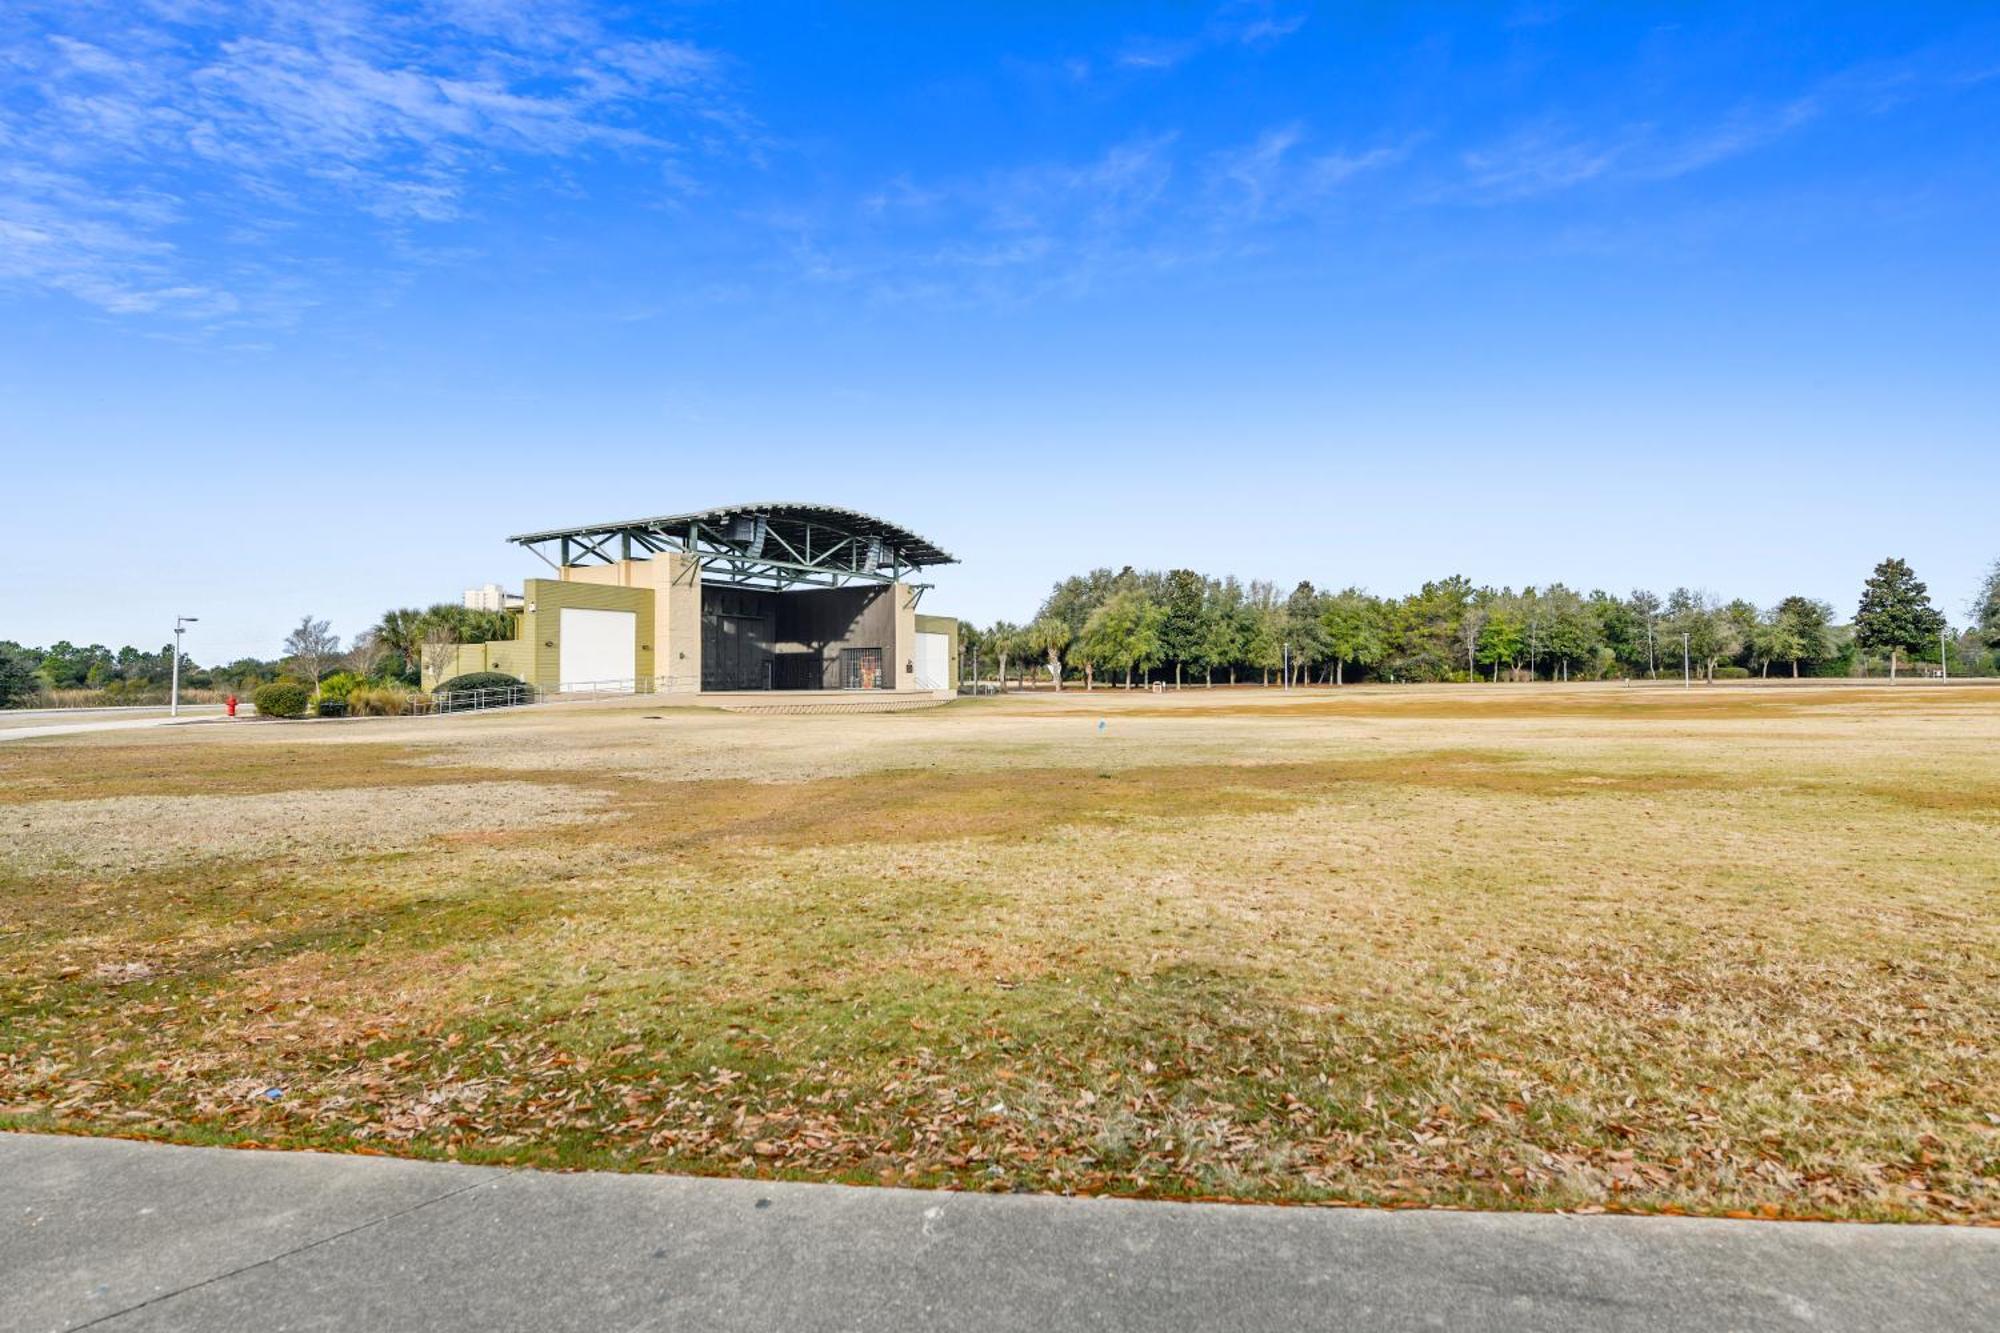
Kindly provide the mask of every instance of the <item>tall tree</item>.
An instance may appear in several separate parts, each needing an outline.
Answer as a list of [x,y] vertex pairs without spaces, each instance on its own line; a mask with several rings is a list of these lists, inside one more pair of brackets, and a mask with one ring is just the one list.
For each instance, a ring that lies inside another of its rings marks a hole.
[[2000,560],[1996,560],[1984,580],[1969,609],[1973,626],[1993,658],[1995,666],[2000,666]]
[[1206,584],[1200,575],[1189,569],[1175,569],[1168,574],[1159,630],[1160,652],[1164,659],[1173,663],[1175,688],[1181,688],[1184,666],[1199,660],[1204,640],[1204,608]]
[[1729,637],[1733,646],[1729,654],[1740,659],[1739,665],[1756,666],[1755,655],[1763,627],[1763,618],[1758,608],[1746,599],[1736,598],[1723,607],[1723,613],[1729,624]]
[[375,630],[371,628],[357,634],[347,652],[343,667],[364,678],[374,678],[390,653]]
[[1344,686],[1344,667],[1347,662],[1369,667],[1381,661],[1388,650],[1381,605],[1360,589],[1350,588],[1325,599],[1320,617],[1322,636],[1333,662],[1335,684]]
[[39,683],[36,673],[39,660],[20,645],[10,642],[0,642],[0,708],[8,707],[36,693]]
[[1043,654],[1055,691],[1060,692],[1062,688],[1063,654],[1068,648],[1074,636],[1068,624],[1058,616],[1044,615],[1039,617],[1022,632],[1021,637],[1026,650]]
[[1289,684],[1310,679],[1311,664],[1326,660],[1329,651],[1320,619],[1321,598],[1310,581],[1302,581],[1293,590],[1283,606],[1282,631],[1290,662]]
[[1002,619],[983,631],[981,637],[986,648],[997,657],[999,677],[999,689],[1003,694],[1007,688],[1007,666],[1010,658],[1017,658],[1024,649],[1021,626]]
[[1679,645],[1689,661],[1699,669],[1704,679],[1712,683],[1717,659],[1735,654],[1734,626],[1710,593],[1684,588],[1675,588],[1666,600],[1664,607],[1664,627],[1669,638],[1669,649]]
[[1382,668],[1392,680],[1439,681],[1452,678],[1460,664],[1467,661],[1465,619],[1476,616],[1479,594],[1470,580],[1459,574],[1425,582],[1418,591],[1397,599],[1373,598],[1376,620],[1383,638],[1383,652],[1372,665]]
[[1854,622],[1857,641],[1865,650],[1889,652],[1892,680],[1896,678],[1899,655],[1904,652],[1917,653],[1936,643],[1948,624],[1944,616],[1931,605],[1926,585],[1917,579],[1907,563],[1897,557],[1883,560],[1866,582]]
[[327,666],[340,651],[340,638],[332,633],[329,620],[315,620],[309,613],[288,635],[284,642],[284,651],[296,673],[310,682],[313,694],[317,695],[321,678]]
[[1232,576],[1210,584],[1204,616],[1205,633],[1201,652],[1206,684],[1212,687],[1214,670],[1220,666],[1227,666],[1231,686],[1235,684],[1237,664],[1245,660],[1248,648],[1248,623],[1243,589]]
[[1560,584],[1554,584],[1544,594],[1546,650],[1558,665],[1551,674],[1559,673],[1562,680],[1570,679],[1572,665],[1594,660],[1601,641],[1599,622],[1575,592]]
[[1662,609],[1662,600],[1649,590],[1635,589],[1627,600],[1633,618],[1642,626],[1646,653],[1646,670],[1649,678],[1658,677],[1659,652],[1658,633]]
[[1503,664],[1511,671],[1518,661],[1525,642],[1525,624],[1518,602],[1511,594],[1502,593],[1489,608],[1477,642],[1477,657],[1480,664],[1490,667],[1493,682],[1497,683],[1500,670]]
[[1249,585],[1244,608],[1244,659],[1247,665],[1260,669],[1262,685],[1269,687],[1271,671],[1282,668],[1283,660],[1283,642],[1282,609],[1277,600],[1275,586],[1268,581],[1256,580]]
[[1467,606],[1458,623],[1454,670],[1456,669],[1456,658],[1462,656],[1465,662],[1468,683],[1478,680],[1477,651],[1480,639],[1490,614],[1490,592],[1482,589],[1478,601]]
[[1089,644],[1093,660],[1124,669],[1126,689],[1132,688],[1135,672],[1155,665],[1161,659],[1160,628],[1164,615],[1163,609],[1139,587],[1127,587],[1113,594],[1092,616],[1083,636]]
[[400,664],[400,675],[408,679],[418,674],[424,633],[423,613],[414,607],[387,610],[374,628],[374,635],[387,654],[395,658]]
[[1760,615],[1752,632],[1750,652],[1751,661],[1761,677],[1767,677],[1772,662],[1794,660],[1794,644],[1789,628],[1774,611],[1768,615]]
[[1789,661],[1793,678],[1799,678],[1801,661],[1818,662],[1831,654],[1829,631],[1832,619],[1832,608],[1824,602],[1797,595],[1784,598],[1772,612],[1770,645],[1774,660]]
[[446,677],[448,667],[455,661],[457,648],[463,642],[457,621],[450,617],[426,615],[421,621],[421,637],[419,643],[419,678],[428,677],[434,685]]
[[1070,628],[1073,638],[1081,634],[1090,617],[1117,587],[1121,576],[1106,568],[1098,568],[1084,575],[1072,576],[1055,585],[1037,613],[1037,619],[1052,616],[1064,622]]

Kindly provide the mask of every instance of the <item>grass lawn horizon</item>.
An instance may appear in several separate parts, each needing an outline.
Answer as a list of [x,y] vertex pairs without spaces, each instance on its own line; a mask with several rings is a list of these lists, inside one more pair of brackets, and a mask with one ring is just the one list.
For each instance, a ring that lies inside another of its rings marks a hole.
[[1996,1223],[2000,1205],[2000,687],[1914,682],[1722,687],[1478,686],[1009,695],[907,714],[750,717],[635,700],[464,717],[309,724],[240,723],[0,744],[0,1127],[535,1165],[1178,1198]]

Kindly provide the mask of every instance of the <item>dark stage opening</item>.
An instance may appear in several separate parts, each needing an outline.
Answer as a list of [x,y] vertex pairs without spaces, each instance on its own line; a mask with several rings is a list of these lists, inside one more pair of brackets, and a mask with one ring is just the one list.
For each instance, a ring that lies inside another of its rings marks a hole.
[[893,688],[894,599],[886,586],[857,586],[779,592],[719,584],[702,585],[702,689],[709,691]]

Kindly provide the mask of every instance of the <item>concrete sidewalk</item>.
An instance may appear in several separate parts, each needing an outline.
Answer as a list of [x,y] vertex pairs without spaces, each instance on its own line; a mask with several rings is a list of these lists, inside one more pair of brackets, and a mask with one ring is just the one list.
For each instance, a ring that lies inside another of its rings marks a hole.
[[247,712],[235,719],[227,719],[219,709],[207,714],[169,716],[164,711],[157,715],[109,719],[100,718],[89,721],[65,721],[53,720],[28,723],[23,719],[6,719],[12,725],[0,725],[0,742],[47,737],[174,726],[217,724],[227,721],[240,722],[253,715]]
[[97,1140],[0,1134],[0,1329],[117,1329],[852,1329],[1296,1329],[1968,1329],[2000,1326],[2000,1231],[1543,1215],[1382,1212],[1003,1197],[667,1177],[544,1174],[365,1158],[198,1149]]

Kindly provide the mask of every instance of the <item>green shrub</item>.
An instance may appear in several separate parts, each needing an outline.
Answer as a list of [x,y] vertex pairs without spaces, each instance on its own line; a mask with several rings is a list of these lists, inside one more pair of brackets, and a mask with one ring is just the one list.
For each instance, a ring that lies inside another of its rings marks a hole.
[[354,689],[366,684],[365,678],[350,672],[338,672],[323,678],[319,686],[321,700],[345,700]]
[[315,713],[321,717],[344,717],[348,715],[349,709],[347,700],[343,698],[334,698],[322,697],[317,703],[314,708]]
[[304,685],[288,682],[277,682],[259,687],[251,697],[259,717],[280,718],[297,718],[305,715],[310,696]]
[[517,688],[524,683],[518,679],[505,673],[485,671],[462,674],[441,683],[434,689],[433,694],[438,695],[470,691]]
[[1718,679],[1748,679],[1752,673],[1748,668],[1734,665],[1725,665],[1714,668],[1714,677]]
[[408,711],[411,693],[400,686],[392,685],[364,686],[351,690],[345,702],[351,715],[360,716],[399,716]]
[[0,645],[0,708],[30,699],[38,692],[39,682],[35,674],[35,664],[30,662],[30,654],[10,643]]

